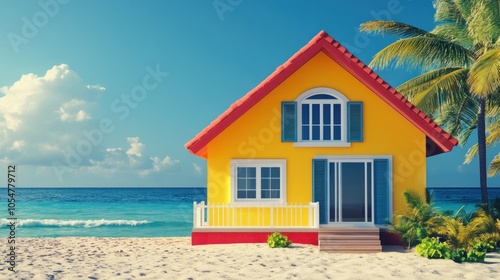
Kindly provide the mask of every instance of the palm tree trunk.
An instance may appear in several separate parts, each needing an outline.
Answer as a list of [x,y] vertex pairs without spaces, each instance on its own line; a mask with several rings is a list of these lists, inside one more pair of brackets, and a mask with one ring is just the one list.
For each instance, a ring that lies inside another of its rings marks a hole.
[[479,98],[478,127],[477,126],[478,132],[478,142],[479,164],[479,170],[480,182],[481,196],[482,204],[488,204],[487,183],[486,156],[486,145],[485,120],[485,116],[486,98]]

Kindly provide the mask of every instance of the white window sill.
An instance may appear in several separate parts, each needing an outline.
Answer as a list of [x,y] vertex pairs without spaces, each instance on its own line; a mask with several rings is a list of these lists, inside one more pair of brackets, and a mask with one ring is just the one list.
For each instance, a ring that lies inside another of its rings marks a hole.
[[260,200],[255,200],[251,201],[235,201],[230,203],[229,206],[240,207],[253,207],[272,206],[287,206],[286,202],[279,200],[266,201]]
[[351,143],[349,142],[338,142],[318,141],[310,141],[304,142],[306,141],[302,142],[296,142],[294,143],[294,147],[351,147]]

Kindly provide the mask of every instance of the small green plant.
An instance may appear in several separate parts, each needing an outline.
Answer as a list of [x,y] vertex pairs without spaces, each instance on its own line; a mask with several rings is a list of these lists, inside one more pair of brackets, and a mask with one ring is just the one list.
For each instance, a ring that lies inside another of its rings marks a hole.
[[496,243],[497,243],[496,239],[491,239],[483,238],[483,236],[480,236],[478,241],[474,244],[473,248],[479,251],[492,252],[494,252],[496,247]]
[[454,251],[450,251],[450,255],[445,258],[453,260],[454,262],[461,263],[465,261],[467,261],[467,251],[465,250],[466,249],[460,248]]
[[438,241],[437,238],[431,237],[426,237],[428,238],[424,238],[420,244],[416,246],[416,251],[419,255],[432,259],[437,259],[435,258],[441,259],[445,258],[450,255],[450,251],[446,244]]
[[282,248],[290,246],[292,243],[287,237],[278,232],[276,232],[271,235],[269,235],[267,241],[268,245],[272,248]]
[[467,262],[484,262],[486,254],[486,251],[478,251],[473,249],[468,252],[467,253]]

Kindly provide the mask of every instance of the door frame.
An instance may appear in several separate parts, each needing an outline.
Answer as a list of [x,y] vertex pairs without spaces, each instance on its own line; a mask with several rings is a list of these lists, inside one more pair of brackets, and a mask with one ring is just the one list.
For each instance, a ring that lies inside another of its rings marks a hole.
[[[327,194],[328,207],[327,216],[327,224],[320,224],[320,227],[376,227],[375,220],[375,208],[376,198],[374,182],[375,173],[374,166],[374,161],[378,159],[383,159],[388,161],[389,178],[388,183],[388,208],[389,213],[393,213],[393,190],[392,173],[393,157],[390,155],[357,155],[353,156],[345,155],[347,156],[331,155],[319,155],[314,157],[315,161],[322,159],[327,161],[327,183],[328,181]],[[361,162],[364,161],[372,161],[372,206],[372,222],[330,222],[330,213],[329,209],[330,205],[330,187],[329,185],[330,179],[329,162]],[[391,222],[392,220],[392,214],[389,215]]]

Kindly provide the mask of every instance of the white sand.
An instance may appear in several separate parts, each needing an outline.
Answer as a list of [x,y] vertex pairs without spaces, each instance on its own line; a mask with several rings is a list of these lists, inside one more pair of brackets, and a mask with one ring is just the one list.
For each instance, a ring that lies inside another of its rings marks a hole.
[[281,249],[271,249],[265,244],[243,244],[190,246],[190,238],[46,238],[42,239],[18,238],[16,243],[17,265],[15,274],[7,270],[7,264],[3,261],[8,252],[6,238],[2,248],[2,262],[0,266],[0,279],[337,279],[499,279],[500,275],[500,254],[489,253],[485,263],[470,263],[458,264],[448,260],[431,260],[418,256],[413,252],[398,250],[374,254],[340,254],[320,253],[315,246],[295,244],[291,248]]

